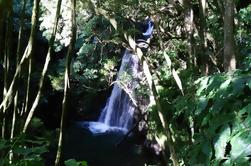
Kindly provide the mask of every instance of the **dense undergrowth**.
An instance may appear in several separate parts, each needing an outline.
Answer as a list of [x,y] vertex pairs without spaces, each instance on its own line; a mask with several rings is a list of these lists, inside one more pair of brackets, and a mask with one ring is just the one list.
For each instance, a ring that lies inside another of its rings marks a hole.
[[[217,165],[221,164],[226,165],[249,165],[250,159],[250,123],[251,118],[250,114],[251,108],[251,96],[251,85],[250,69],[245,70],[238,70],[231,74],[221,73],[199,78],[192,83],[186,82],[186,78],[183,78],[185,95],[177,95],[179,91],[169,90],[174,92],[172,93],[168,93],[162,92],[161,95],[163,103],[166,107],[166,111],[170,124],[178,153],[180,157],[185,163],[189,163],[191,165],[199,164],[206,165]],[[170,79],[168,85],[169,87],[175,86]],[[180,74],[182,78],[182,72]]]

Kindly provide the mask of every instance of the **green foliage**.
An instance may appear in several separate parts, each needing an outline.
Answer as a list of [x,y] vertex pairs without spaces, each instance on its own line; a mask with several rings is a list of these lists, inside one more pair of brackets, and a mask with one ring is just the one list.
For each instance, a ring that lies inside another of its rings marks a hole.
[[[169,116],[173,124],[173,128],[174,132],[179,132],[182,127],[195,130],[194,136],[189,139],[194,139],[194,143],[190,145],[188,141],[184,146],[188,146],[190,150],[188,150],[183,159],[187,160],[191,165],[199,164],[206,165],[225,163],[237,164],[238,165],[246,163],[247,165],[251,153],[250,148],[251,144],[248,140],[250,136],[250,105],[251,99],[250,95],[251,91],[249,84],[251,80],[251,77],[243,75],[241,71],[238,71],[232,75],[220,74],[207,77],[203,77],[194,82],[192,86],[196,86],[195,97],[188,94],[184,96],[179,96],[172,102],[173,106],[169,110],[173,113],[171,117]],[[187,141],[191,136],[189,132],[183,130]],[[189,125],[189,116],[192,116],[194,126]],[[183,142],[180,135],[175,135],[177,136],[176,140]],[[182,120],[178,125],[177,118]],[[189,153],[194,154],[189,157]]]
[[67,160],[64,162],[66,166],[88,166],[86,161],[78,162],[74,159],[71,159]]
[[[192,68],[188,69],[181,64],[178,55],[182,51],[177,49],[180,47],[173,47],[173,50],[168,51],[165,56],[169,56],[169,60],[165,60],[162,51],[151,59],[153,64],[159,68],[155,69],[154,77],[159,79],[158,88],[162,106],[165,111],[164,113],[170,123],[170,127],[175,141],[175,148],[178,154],[179,158],[183,160],[185,164],[194,165],[200,164],[203,165],[248,165],[251,153],[250,148],[251,144],[248,140],[250,136],[251,121],[250,110],[251,97],[250,96],[251,92],[250,61],[248,56],[243,63],[242,70],[238,70],[231,74],[223,73],[200,77],[196,76],[196,69]],[[148,133],[148,138],[154,139],[155,135],[163,136],[163,131],[155,106],[149,110],[148,123],[149,130]],[[182,96],[171,73],[170,66],[178,69],[183,86],[185,95]],[[149,58],[153,56],[152,54]]]
[[[62,1],[61,9],[61,16],[59,20],[55,43],[54,45],[55,51],[59,51],[64,47],[69,45],[70,41],[71,23],[70,14],[70,1],[66,0],[68,1]],[[43,36],[48,40],[50,40],[53,29],[55,16],[56,14],[57,1],[53,0],[54,1],[42,0],[40,4],[41,6],[41,15],[39,19],[41,22],[40,26],[40,30],[43,31]]]
[[[71,9],[70,2],[69,0],[64,0],[66,1],[62,1],[61,13],[60,16],[54,47],[55,51],[59,51],[63,48],[68,46],[70,42],[71,34],[71,18],[70,20],[71,15],[69,14]],[[39,18],[40,22],[41,22],[40,26],[40,30],[43,31],[43,36],[48,40],[49,40],[52,33],[54,22],[54,17],[55,19],[57,1],[55,0],[41,0],[40,6],[41,10],[41,14]],[[77,15],[76,22],[77,20],[77,36],[81,36],[86,35],[85,33],[84,26],[87,21],[91,18],[92,14],[92,13],[89,8],[85,4],[85,3],[81,1],[77,1],[77,10],[79,11],[76,11]]]
[[[113,80],[116,73],[116,69],[118,61],[118,56],[115,52],[117,51],[116,45],[111,39],[113,32],[109,29],[108,25],[108,21],[103,18],[105,17],[98,16],[94,16],[84,23],[78,23],[83,25],[79,27],[78,37],[75,47],[77,51],[77,56],[73,59],[72,66],[72,72],[71,77],[74,81],[76,86],[76,92],[81,94],[83,91],[104,89],[109,87]],[[55,64],[51,70],[50,78],[53,88],[57,90],[63,90],[64,62],[64,58]],[[74,85],[73,90],[74,92],[75,90]]]
[[250,15],[251,9],[251,5],[250,5],[246,8],[244,8],[239,11],[238,14],[239,25],[237,29],[236,36],[237,42],[240,48],[241,59],[245,59],[243,61],[249,60],[250,59],[250,55],[251,39],[250,27],[251,23],[251,13]]
[[31,166],[43,166],[44,162],[41,156],[43,153],[48,152],[49,141],[45,138],[39,137],[30,138],[24,135],[20,135],[20,136],[14,138],[13,141],[8,140],[0,139],[0,147],[1,153],[0,164],[3,165],[9,165],[8,160],[9,153],[13,153],[14,156],[18,157],[18,159],[14,159],[11,165],[16,166],[26,165]]
[[[20,21],[22,10],[24,3],[22,0],[21,2],[18,0],[14,0],[13,3],[13,9],[14,17],[13,22],[14,26],[13,27],[15,32],[18,32],[20,27]],[[24,20],[24,24],[23,26],[24,30],[30,30],[31,26],[31,19],[33,3],[32,1],[27,0],[26,2],[26,6],[23,18]]]
[[58,91],[62,91],[64,88],[64,71],[65,63],[65,59],[62,59],[57,62],[58,63],[53,64],[52,69],[51,69],[49,74],[48,76],[51,82],[52,87],[56,90]]

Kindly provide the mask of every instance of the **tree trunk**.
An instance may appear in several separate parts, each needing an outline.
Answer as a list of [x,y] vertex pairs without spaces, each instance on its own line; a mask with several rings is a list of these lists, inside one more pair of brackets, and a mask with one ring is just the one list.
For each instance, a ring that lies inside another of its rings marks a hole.
[[225,0],[224,3],[225,3],[224,18],[224,69],[227,73],[236,69],[236,61],[235,50],[234,31],[234,1],[232,0]]
[[[8,88],[9,88],[9,84],[10,72],[9,74],[10,66],[10,57],[12,53],[12,41],[13,21],[12,17],[13,14],[12,5],[10,5],[6,12],[7,17],[6,18],[7,23],[6,28],[5,44],[4,57],[4,81],[3,98],[6,96]],[[6,113],[7,107],[5,106],[2,111],[3,112],[2,129],[2,138],[4,138],[6,133]],[[10,0],[10,4],[12,4],[12,1]]]
[[200,21],[199,34],[201,47],[200,54],[201,68],[202,72],[204,75],[208,75],[209,71],[209,56],[207,47],[206,30],[206,12],[207,4],[206,0],[199,0],[199,15]]
[[32,68],[32,53],[29,57],[29,62],[28,60],[29,65],[28,66],[28,72],[26,85],[25,100],[24,109],[22,113],[24,114],[27,113],[27,112],[29,105],[30,87],[31,76]]
[[185,29],[188,42],[188,50],[189,54],[188,65],[191,66],[193,65],[196,66],[196,57],[194,55],[194,36],[193,38],[194,32],[194,12],[192,8],[191,2],[188,0],[184,0],[183,3],[185,15],[185,21],[184,19],[185,25]]
[[36,29],[37,25],[38,15],[39,4],[40,0],[35,0],[33,5],[32,18],[32,22],[31,31],[28,44],[24,52],[19,64],[16,69],[14,76],[9,87],[5,97],[4,97],[2,102],[0,106],[0,110],[1,110],[5,107],[6,108],[12,103],[14,96],[15,91],[16,93],[16,87],[19,75],[21,71],[21,69],[24,63],[31,54],[33,50],[33,47],[36,35]]
[[153,94],[154,101],[157,107],[158,115],[163,128],[165,134],[167,138],[167,144],[170,154],[170,156],[174,166],[179,166],[179,164],[176,152],[174,147],[174,143],[171,136],[171,132],[169,126],[169,124],[163,113],[164,111],[161,104],[160,99],[160,97],[157,91],[156,86],[152,77],[152,75],[150,71],[149,66],[147,62],[144,58],[142,58],[143,62],[143,71],[147,78],[147,80],[152,96]]
[[53,30],[49,43],[49,48],[47,53],[46,58],[42,72],[42,74],[39,81],[39,88],[37,94],[30,110],[26,119],[25,124],[23,129],[23,133],[25,133],[30,122],[37,107],[40,99],[44,82],[44,79],[47,72],[51,57],[51,54],[53,50],[53,46],[55,41],[55,38],[57,30],[58,25],[59,15],[61,7],[61,4],[62,0],[58,0],[56,15],[55,17]]
[[0,18],[0,62],[2,59],[4,47],[4,19],[2,18]]
[[[16,54],[16,67],[17,69],[20,59],[21,41],[23,30],[24,21],[24,17],[26,6],[26,0],[24,0],[20,18],[20,25],[18,37],[17,51]],[[12,122],[10,138],[11,143],[13,143],[13,139],[15,134],[15,131],[16,121],[18,113],[18,100],[19,92],[17,88],[17,90],[14,99],[14,105],[12,118]],[[13,156],[14,158],[13,150],[11,149],[9,153],[9,163],[12,164]],[[19,83],[19,75],[17,78],[17,82]]]
[[64,120],[66,116],[68,106],[68,102],[70,87],[69,79],[70,71],[70,66],[73,52],[76,38],[76,19],[75,15],[76,9],[76,0],[71,0],[71,23],[72,21],[71,33],[72,35],[70,44],[68,50],[66,58],[65,67],[64,87],[64,97],[62,103],[62,110],[60,126],[60,130],[58,142],[58,146],[55,163],[55,166],[59,166],[60,164],[62,148],[63,142]]

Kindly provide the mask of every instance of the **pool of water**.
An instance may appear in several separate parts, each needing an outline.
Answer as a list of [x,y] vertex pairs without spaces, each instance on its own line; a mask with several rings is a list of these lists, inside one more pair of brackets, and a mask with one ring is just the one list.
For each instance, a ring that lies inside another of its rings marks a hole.
[[129,131],[125,128],[123,128],[114,126],[110,126],[104,123],[100,122],[86,121],[82,121],[84,122],[76,122],[75,124],[80,127],[84,129],[87,129],[88,130],[95,135],[103,135],[105,133],[115,133],[113,132],[118,133],[125,134]]
[[[64,160],[71,159],[75,159],[79,161],[87,161],[89,166],[143,166],[147,163],[157,165],[161,165],[158,156],[149,155],[149,154],[145,152],[143,145],[135,144],[133,141],[133,136],[130,136],[124,139],[126,131],[116,128],[105,126],[96,122],[91,123],[87,122],[81,123],[80,122],[67,129],[64,139],[64,143],[63,156]],[[99,133],[96,131],[101,131]]]

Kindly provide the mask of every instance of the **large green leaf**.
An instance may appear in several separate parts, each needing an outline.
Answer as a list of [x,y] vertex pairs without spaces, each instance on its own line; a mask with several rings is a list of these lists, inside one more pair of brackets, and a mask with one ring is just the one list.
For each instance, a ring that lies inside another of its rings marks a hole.
[[202,96],[202,97],[199,98],[198,101],[197,107],[195,111],[195,115],[198,115],[199,114],[207,107],[208,103],[208,99],[207,98]]
[[231,140],[230,142],[231,144],[231,149],[230,156],[231,154],[231,159],[236,162],[246,160],[246,157],[250,155],[251,155],[251,141],[250,143],[251,137],[251,128],[247,128],[247,129],[240,132],[240,134],[236,134]]
[[215,114],[211,119],[209,122],[209,129],[208,127],[207,131],[209,135],[207,136],[212,136],[218,133],[215,131],[219,128],[223,128],[220,126],[224,126],[229,123],[230,123],[235,119],[235,115],[230,113],[223,113],[225,114],[221,113],[223,114]]
[[202,140],[196,140],[200,142],[200,143],[193,146],[192,147],[190,154],[191,154],[191,158],[189,162],[191,166],[192,165],[198,165],[209,166],[210,164],[210,159],[212,155],[212,149],[209,141],[204,138],[199,138]]
[[223,107],[225,103],[223,98],[222,100],[222,97],[219,97],[218,99],[217,97],[212,107],[211,111],[215,111],[214,112],[220,111]]
[[[251,126],[251,103],[249,104],[240,110],[238,113],[239,118],[243,118],[244,117],[245,118],[243,122],[245,125],[250,126]],[[247,113],[247,117],[246,115]]]
[[228,79],[226,80],[221,84],[220,89],[223,90],[227,88],[231,82],[231,79]]
[[238,79],[233,80],[232,87],[233,85],[233,94],[237,95],[241,94],[241,93],[245,86],[246,80],[242,78]]
[[209,82],[209,77],[204,77],[202,78],[201,78],[195,82],[195,84],[200,83],[199,86],[199,87],[196,93],[199,97],[200,96],[203,90],[207,88],[208,80]]
[[215,158],[218,160],[220,160],[224,159],[224,157],[226,149],[227,143],[230,137],[231,133],[231,131],[229,125],[224,125],[221,130],[218,136],[216,137],[214,145],[215,154]]

